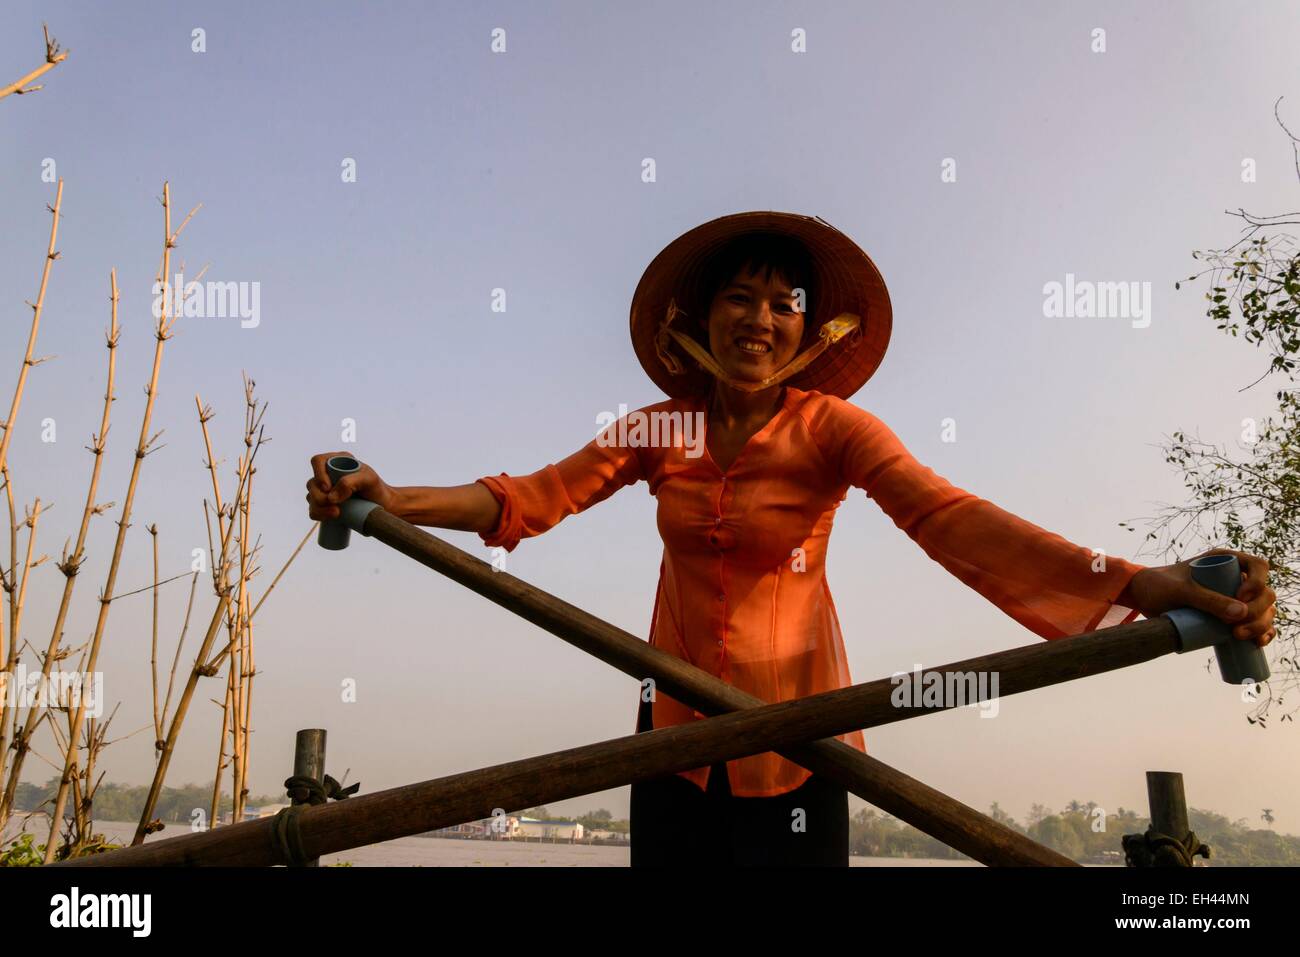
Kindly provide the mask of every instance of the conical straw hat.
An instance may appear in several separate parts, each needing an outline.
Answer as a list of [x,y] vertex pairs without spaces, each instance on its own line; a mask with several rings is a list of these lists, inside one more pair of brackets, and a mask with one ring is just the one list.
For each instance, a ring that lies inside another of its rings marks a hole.
[[[828,321],[846,313],[859,317],[859,329],[829,347],[787,382],[795,388],[849,398],[872,376],[884,356],[892,328],[892,310],[886,285],[876,265],[854,241],[821,218],[771,211],[753,211],[720,217],[689,230],[665,247],[646,268],[633,296],[630,319],[631,334],[636,355],[650,378],[671,397],[702,396],[714,379],[675,342],[667,346],[672,355],[666,359],[659,354],[664,345],[659,334],[672,302],[683,309],[701,280],[705,263],[735,237],[752,232],[777,232],[800,240],[809,251],[815,273],[815,300],[808,303],[804,342],[816,341],[817,331]],[[698,317],[690,316],[678,322],[695,322]]]

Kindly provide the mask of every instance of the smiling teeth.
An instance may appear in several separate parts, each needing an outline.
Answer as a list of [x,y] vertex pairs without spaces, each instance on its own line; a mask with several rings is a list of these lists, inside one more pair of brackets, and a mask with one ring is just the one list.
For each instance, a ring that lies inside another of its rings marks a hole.
[[769,346],[763,343],[740,341],[737,344],[742,350],[753,353],[765,353],[769,351]]

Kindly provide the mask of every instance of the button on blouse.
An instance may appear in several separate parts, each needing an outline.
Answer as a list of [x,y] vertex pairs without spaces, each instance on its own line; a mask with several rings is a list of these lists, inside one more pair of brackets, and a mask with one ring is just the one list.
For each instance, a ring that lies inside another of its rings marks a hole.
[[[850,487],[862,489],[929,557],[1035,634],[1050,640],[1133,620],[1139,613],[1115,603],[1131,578],[1145,566],[1107,555],[1101,562],[1092,552],[957,487],[915,459],[883,420],[838,397],[786,387],[781,409],[748,443],[727,471],[720,470],[702,445],[686,446],[680,429],[634,429],[657,414],[693,415],[707,410],[703,399],[670,399],[630,413],[569,457],[526,476],[495,475],[479,479],[501,503],[501,519],[482,541],[507,550],[641,480],[657,500],[657,524],[664,548],[650,627],[650,643],[765,701],[777,702],[841,688],[852,684],[836,611],[825,576],[825,557],[835,512]],[[811,772],[771,752],[726,762],[732,794],[742,797],[774,796],[801,786]],[[658,691],[651,711],[655,728],[702,719],[702,713]],[[839,739],[865,753],[862,730],[840,734]],[[709,767],[680,772],[703,790]],[[637,435],[671,439],[651,444],[634,440]]]

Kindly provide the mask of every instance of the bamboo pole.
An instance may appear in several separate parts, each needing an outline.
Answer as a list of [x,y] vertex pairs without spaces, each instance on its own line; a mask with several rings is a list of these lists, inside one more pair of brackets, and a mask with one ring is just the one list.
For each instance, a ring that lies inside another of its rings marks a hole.
[[[223,717],[218,758],[213,790],[210,801],[210,826],[214,827],[218,826],[220,782],[225,765],[225,741],[229,730],[230,708],[230,693],[229,685],[233,678],[233,673],[228,672],[228,687],[225,702],[222,708]],[[250,626],[258,611],[317,528],[318,523],[314,523],[308,530],[251,611],[248,618]],[[209,667],[218,668],[233,646],[233,639],[223,650],[213,657]]]
[[[195,398],[201,430],[207,455],[206,466],[210,473],[214,495],[214,510],[216,514],[218,541],[225,541],[225,516],[216,464],[207,423],[215,414],[210,407],[204,406],[197,392]],[[210,803],[209,827],[218,827],[219,801],[225,763],[226,737],[229,725],[230,692],[229,686],[223,700],[223,716],[213,788]],[[212,570],[214,590],[218,597],[229,584],[224,564],[217,565],[214,557],[214,566]],[[233,619],[227,618],[227,630],[234,643],[234,628]],[[208,524],[209,553],[214,554],[210,518]],[[228,676],[228,685],[234,679]]]
[[[16,530],[12,518],[13,511],[11,478],[8,469],[7,457],[30,368],[44,360],[34,358],[34,350],[38,335],[52,263],[60,257],[56,249],[63,188],[63,179],[58,180],[54,207],[47,206],[52,215],[51,230],[36,301],[28,304],[33,311],[25,354],[18,376],[8,415],[0,426],[0,472],[9,499],[11,516],[11,575],[16,565]],[[18,658],[16,642],[7,654],[3,616],[0,614],[0,681],[9,683]],[[14,583],[0,575],[8,598],[11,623],[10,635],[12,640],[12,621],[18,612],[15,606]],[[9,710],[0,707],[0,719],[4,728],[8,728]],[[2,778],[7,756],[7,748],[0,756],[0,778]]]
[[[174,748],[199,679],[216,675],[217,667],[209,662],[209,656],[223,618],[231,603],[231,588],[227,585],[219,590],[219,602],[190,672],[186,686],[173,717],[137,827],[132,844],[140,844],[152,829],[151,817],[162,787]],[[232,520],[221,543],[218,569],[226,568],[228,550],[235,530],[232,512]],[[239,501],[249,469],[241,471],[241,479],[236,491],[235,500]],[[263,441],[260,436],[250,456],[254,458]],[[217,581],[226,581],[224,575],[220,575]]]
[[30,88],[27,84],[40,77],[67,58],[69,51],[62,51],[56,41],[50,37],[47,26],[43,25],[46,49],[46,58],[43,64],[14,83],[0,88],[0,99],[13,94],[19,95],[31,93],[43,88],[43,83]]
[[242,753],[240,815],[241,821],[247,798],[251,749],[252,706],[254,679],[257,672],[251,610],[251,590],[247,585],[260,569],[258,563],[260,548],[252,537],[251,505],[252,501],[252,482],[257,470],[251,462],[254,433],[265,410],[265,403],[259,413],[254,394],[255,382],[245,374],[246,427],[245,436],[246,455],[250,458],[250,476],[245,497],[242,516],[244,525],[241,535],[253,543],[248,553],[248,565],[246,573],[241,569],[241,596],[240,611],[246,651],[246,658],[241,672],[245,685],[242,722],[243,746]]
[[315,522],[308,530],[298,545],[254,606],[250,616],[250,623],[256,615],[259,609],[308,540],[317,527]]
[[238,761],[238,777],[240,784],[237,794],[238,814],[232,820],[242,822],[248,791],[248,783],[252,710],[252,689],[255,666],[253,642],[249,612],[251,597],[249,583],[256,570],[254,566],[257,548],[252,539],[251,509],[253,480],[256,470],[252,462],[252,451],[255,431],[259,417],[253,391],[256,383],[244,373],[245,410],[244,453],[245,467],[249,473],[244,495],[239,507],[240,536],[239,628],[241,635],[241,658],[238,676],[240,694],[236,728],[240,738],[240,751]]
[[[242,635],[236,625],[250,630],[257,612],[301,551],[316,528],[312,525],[251,610],[245,613],[242,609],[250,599],[247,587],[242,590],[241,604],[227,619],[228,640],[223,648],[208,661],[206,668],[215,672],[223,663],[227,655],[232,655]],[[227,689],[222,704],[222,725],[213,788],[210,800],[210,827],[219,827],[219,807],[221,783],[226,765],[226,743],[228,734],[233,738],[231,718],[234,698],[235,666],[233,661],[227,676]],[[214,416],[212,409],[203,405],[197,393],[195,399],[207,457],[205,464],[211,475],[219,535],[225,540],[226,516],[207,422]],[[256,383],[246,378],[246,409],[245,446],[253,452],[262,439],[254,443],[252,437],[255,428],[259,428],[265,405],[258,412],[250,388]],[[214,587],[230,586],[223,562],[222,567],[213,569]],[[250,675],[250,694],[245,700],[244,722],[246,727],[251,726],[251,679]],[[242,775],[247,780],[249,746],[246,736],[243,750]],[[232,521],[241,508],[232,503],[230,515]],[[212,551],[210,518],[208,524],[209,546]],[[235,803],[232,796],[232,822],[237,822],[233,809]]]
[[221,625],[222,619],[231,598],[228,591],[218,602],[186,685],[177,706],[176,714],[170,724],[164,746],[159,755],[155,772],[132,843],[140,844],[149,831],[150,820],[160,794],[179,733],[203,669],[201,663],[206,656]]
[[[305,855],[315,857],[492,816],[494,809],[525,807],[556,801],[771,750],[787,755],[815,751],[822,739],[860,727],[872,727],[943,709],[893,706],[894,683],[891,679],[878,680],[813,696],[739,710],[692,722],[377,792],[302,810],[298,822]],[[945,672],[989,670],[999,672],[1001,697],[1151,660],[1175,650],[1176,632],[1170,620],[1157,618],[1070,638],[1007,650],[932,669]],[[266,818],[65,862],[74,866],[262,866],[283,864],[272,838],[273,819]],[[1015,832],[1005,842],[999,831],[984,829],[972,810],[978,831],[939,838],[988,864],[1075,864]],[[950,798],[890,767],[879,765],[870,783],[895,790],[873,804],[919,807],[942,818]]]
[[0,438],[0,470],[7,464],[7,456],[29,369],[43,360],[33,359],[33,353],[39,330],[52,263],[61,255],[55,250],[60,216],[63,181],[61,177],[58,182],[54,207],[48,207],[52,215],[51,231],[36,302],[30,303],[33,313],[25,355],[19,374],[9,413],[3,424],[3,434]]
[[[20,583],[16,578],[16,557],[11,565],[8,585],[11,613],[10,640],[11,644],[9,660],[4,663],[3,674],[10,680],[16,670],[19,656],[22,614],[26,601],[27,587],[32,569],[43,563],[47,555],[33,561],[33,556],[38,524],[42,509],[39,497],[34,500],[34,510],[29,511],[24,522],[28,530],[28,538]],[[13,690],[6,680],[0,687],[3,692],[3,702],[0,706],[0,779],[4,776],[5,762],[10,741],[11,721],[13,737],[17,737],[18,711],[17,702],[11,700]],[[11,510],[13,504],[12,489],[5,469],[6,489]],[[11,514],[11,532],[16,532],[16,525]]]
[[[171,299],[170,256],[179,235],[194,213],[190,213],[176,231],[172,233],[169,185],[165,181],[162,202],[164,213],[164,250],[159,278],[163,292],[161,313],[155,332],[156,340],[150,382],[147,388],[147,398],[133,464],[105,586],[99,600],[100,608],[91,644],[86,673],[93,675],[106,626],[139,479],[142,463],[157,435],[150,437],[149,428],[158,385],[165,342],[172,336],[168,307]],[[54,805],[50,834],[43,863],[50,864],[56,852],[58,823],[66,806],[68,786],[74,765],[85,707],[84,699],[78,704],[70,731],[69,748]]]
[[[254,393],[255,382],[244,374],[245,405],[244,454],[239,460],[240,490],[231,507],[231,526],[238,522],[239,562],[239,581],[232,604],[234,624],[229,665],[230,691],[227,700],[230,711],[232,787],[232,824],[242,820],[248,791],[247,785],[250,748],[252,679],[255,672],[251,626],[249,582],[257,570],[254,561],[258,549],[250,546],[252,481],[256,471],[254,460],[258,449],[263,442],[261,420],[266,408],[264,403],[259,412]],[[219,793],[219,781],[214,783],[214,791]],[[209,663],[215,668],[218,661]]]
[[[120,334],[118,323],[119,294],[114,269],[110,273],[111,324],[106,339],[108,362],[103,408],[99,432],[92,435],[92,445],[87,447],[93,457],[93,465],[85,503],[75,545],[70,557],[65,544],[61,562],[56,566],[66,576],[59,607],[42,665],[42,684],[47,681],[54,662],[60,660],[59,649],[79,570],[85,560],[84,548],[92,515],[100,514],[115,503],[97,506],[95,502],[110,422],[114,388],[116,351]],[[33,736],[40,720],[40,710],[34,707],[28,711],[22,730],[16,734],[12,747],[15,756],[0,804],[0,830],[11,814],[22,769]]]
[[168,683],[162,709],[164,724],[169,711],[175,677],[179,662],[192,611],[199,572],[195,571],[191,577],[191,588],[186,611],[169,675]]
[[247,630],[248,578],[250,571],[249,532],[249,505],[253,472],[248,452],[240,459],[240,469],[246,473],[243,483],[243,495],[236,499],[232,522],[238,523],[239,561],[239,577],[234,605],[236,618],[237,652],[231,656],[229,667],[234,687],[233,708],[231,765],[232,769],[232,824],[243,820],[246,792],[248,701],[248,676],[251,637]]
[[[209,828],[219,827],[220,801],[220,784],[223,776],[225,757],[225,739],[229,730],[230,704],[231,694],[230,685],[234,675],[228,674],[227,686],[222,705],[222,723],[213,789],[209,802]],[[234,823],[232,809],[232,823]],[[217,699],[212,699],[215,704]]]
[[[9,519],[9,571],[5,570],[0,560],[0,585],[8,600],[10,647],[8,654],[4,651],[3,614],[0,614],[0,681],[6,691],[11,688],[19,657],[17,621],[20,603],[17,596],[18,538],[18,523],[11,478],[6,464],[0,466],[0,479],[5,493]],[[9,723],[10,705],[10,696],[7,692],[0,703],[0,744],[4,744]],[[7,757],[7,746],[0,753],[0,772],[4,768]]]
[[[3,651],[3,614],[0,614],[0,681],[6,691],[11,687],[19,659],[18,629],[17,625],[20,603],[17,590],[18,572],[18,531],[19,527],[11,479],[7,466],[0,466],[0,480],[3,484],[9,516],[9,571],[5,570],[0,560],[0,586],[8,600],[8,608],[10,647],[8,653]],[[0,703],[0,743],[4,745],[10,718],[10,696],[7,692]],[[7,757],[7,746],[0,753],[0,772],[4,768]]]
[[151,535],[153,564],[151,651],[150,660],[152,690],[154,736],[155,742],[162,739],[162,716],[160,712],[160,702],[157,663],[158,629],[158,581],[159,577],[158,566],[158,550],[157,527],[155,522],[146,528]]
[[74,856],[95,842],[92,817],[94,797],[106,772],[101,771],[95,780],[95,766],[99,755],[107,745],[107,732],[117,711],[116,705],[110,716],[101,723],[95,717],[89,718],[86,751],[87,755],[84,794],[80,787],[80,778],[73,779],[75,832],[69,841],[68,856]]

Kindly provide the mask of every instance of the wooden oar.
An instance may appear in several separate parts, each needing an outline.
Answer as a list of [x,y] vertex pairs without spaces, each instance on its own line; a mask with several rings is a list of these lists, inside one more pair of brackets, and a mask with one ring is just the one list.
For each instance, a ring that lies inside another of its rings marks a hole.
[[[300,812],[303,845],[311,857],[489,816],[492,809],[531,806],[770,750],[836,782],[884,810],[985,864],[1072,866],[1074,862],[903,773],[835,739],[835,735],[957,706],[952,700],[938,707],[894,706],[895,681],[884,679],[797,700],[768,704],[598,618],[488,564],[369,503],[353,526],[640,680],[653,677],[657,688],[715,718],[394,789]],[[1176,651],[1176,631],[1168,619],[1156,619],[1004,651],[929,670],[941,673],[997,674],[999,697],[1136,664]],[[163,863],[280,863],[271,847],[267,821],[255,821],[69,862],[92,865]]]
[[[654,678],[657,688],[707,715],[763,706],[767,703],[532,585],[506,573],[370,503],[360,502],[341,516],[363,534],[375,538],[639,680]],[[1073,865],[1073,861],[954,799],[833,738],[790,748],[769,748],[973,858],[989,865]],[[999,694],[1009,694],[1139,663],[1176,650],[1176,629],[1167,619],[1159,619],[1024,647],[949,666],[947,670],[1000,672]],[[886,692],[895,686],[886,680],[816,697],[819,707],[830,711],[836,694],[845,694],[846,722],[837,724],[833,735],[898,720],[924,712],[893,707]],[[1008,666],[1017,666],[1017,674],[1008,674]],[[872,704],[856,695],[865,692]]]
[[[297,820],[304,856],[309,858],[425,832],[507,811],[597,792],[630,783],[771,750],[826,767],[825,773],[852,780],[856,792],[882,790],[871,802],[905,819],[907,814],[942,831],[934,836],[985,863],[1075,865],[1072,861],[987,818],[902,773],[834,740],[817,740],[860,727],[880,725],[936,710],[931,708],[893,706],[894,681],[883,679],[814,696],[737,710],[706,719],[302,809]],[[935,669],[939,672],[998,670],[1002,693],[1028,690],[1146,661],[1172,650],[1168,621],[1156,619],[1044,644],[1008,650]],[[261,819],[81,858],[53,866],[271,865],[285,863],[275,848],[272,819]],[[828,759],[817,753],[829,744],[837,752]]]

